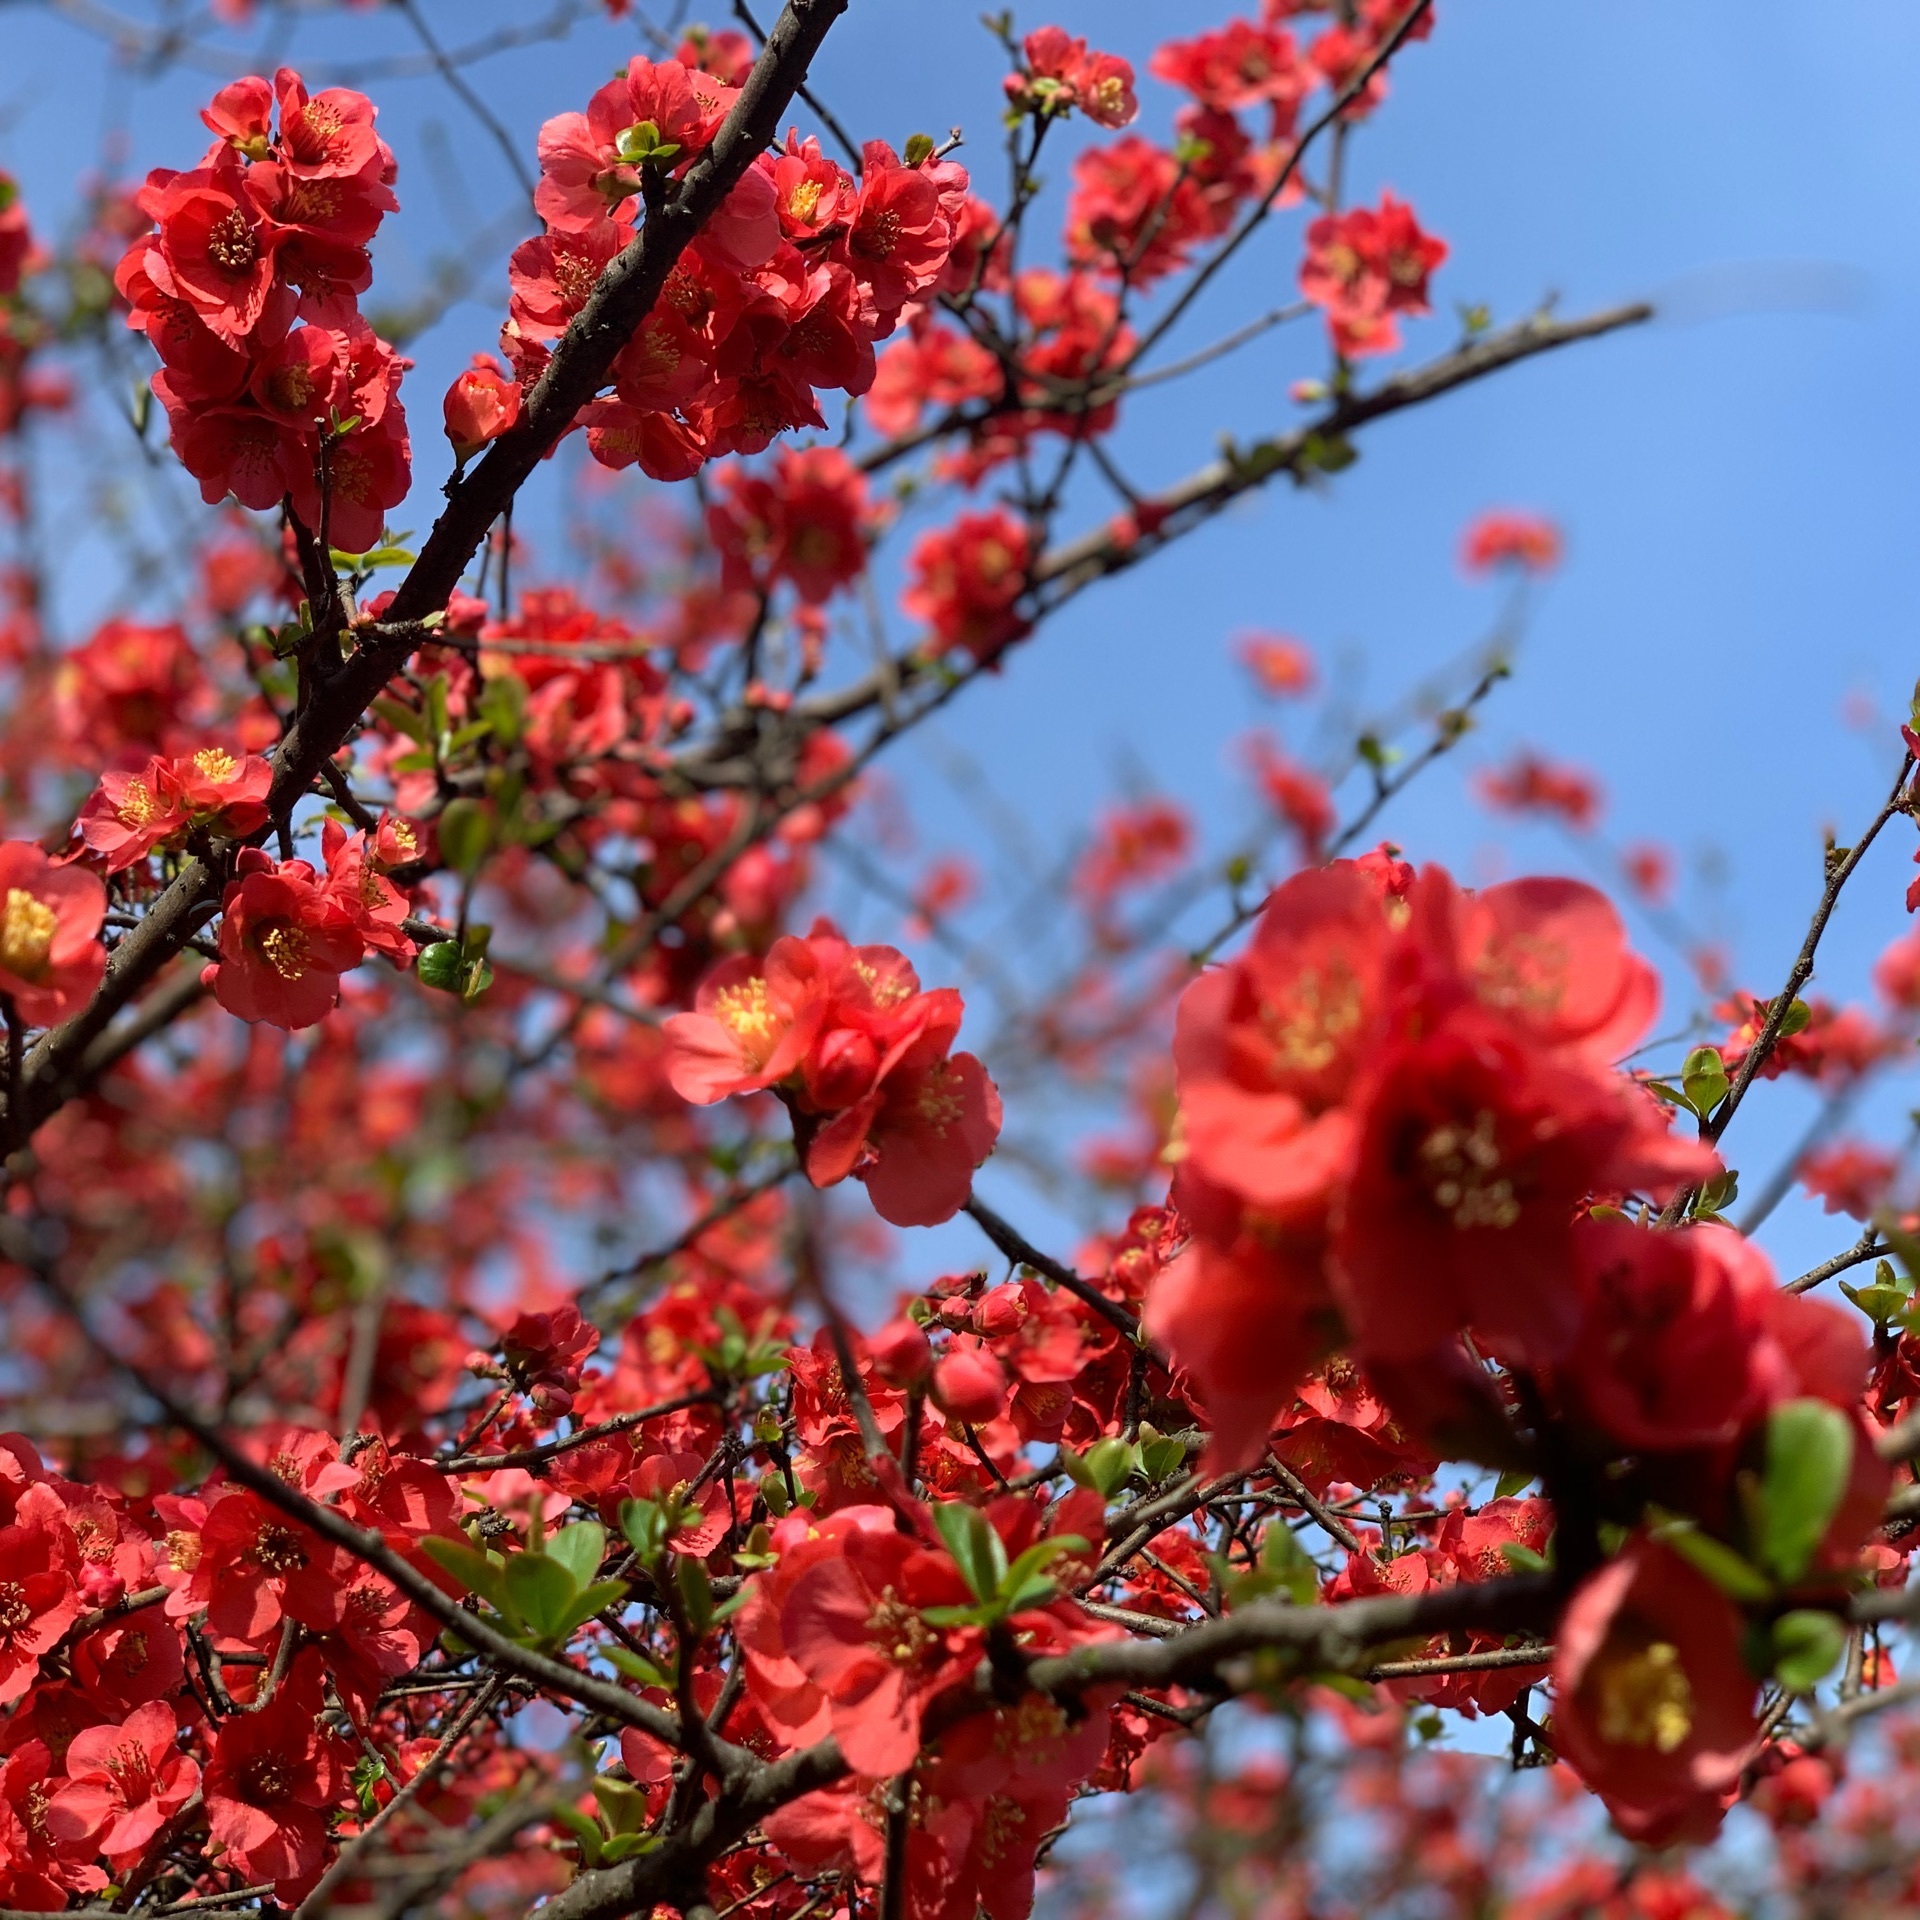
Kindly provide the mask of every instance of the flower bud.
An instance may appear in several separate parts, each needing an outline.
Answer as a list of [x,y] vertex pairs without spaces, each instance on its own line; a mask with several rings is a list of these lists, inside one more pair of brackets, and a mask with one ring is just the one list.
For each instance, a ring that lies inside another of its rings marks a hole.
[[1025,1290],[1016,1282],[1011,1281],[989,1290],[976,1305],[973,1316],[975,1328],[981,1335],[992,1338],[1016,1333],[1028,1318],[1029,1305]]
[[925,1332],[911,1319],[903,1315],[890,1320],[869,1337],[868,1346],[876,1374],[891,1387],[906,1388],[925,1378],[932,1364],[931,1348]]
[[445,430],[459,460],[467,460],[514,424],[520,412],[521,390],[491,355],[475,355],[471,367],[454,380],[444,399]]
[[962,1337],[933,1368],[930,1397],[945,1415],[978,1426],[998,1418],[1004,1409],[1008,1390],[1005,1372],[991,1354]]

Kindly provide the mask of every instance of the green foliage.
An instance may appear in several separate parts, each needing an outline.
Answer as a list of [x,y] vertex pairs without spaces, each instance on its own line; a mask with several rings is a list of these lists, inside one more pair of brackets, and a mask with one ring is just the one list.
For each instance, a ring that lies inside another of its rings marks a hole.
[[564,1646],[583,1623],[624,1599],[628,1586],[620,1579],[595,1579],[605,1549],[606,1529],[591,1520],[569,1527],[512,1555],[478,1548],[466,1541],[434,1537],[421,1542],[424,1552],[494,1610],[497,1628],[518,1643],[545,1651]]
[[1751,1473],[1742,1476],[1741,1485],[1755,1562],[1787,1585],[1803,1576],[1843,1497],[1851,1471],[1853,1434],[1845,1414],[1821,1400],[1801,1399],[1784,1404],[1773,1412],[1765,1433],[1763,1470],[1757,1481]]
[[1771,1672],[1782,1687],[1792,1693],[1808,1693],[1837,1665],[1846,1649],[1846,1629],[1831,1613],[1802,1609],[1788,1612],[1774,1622],[1771,1631]]

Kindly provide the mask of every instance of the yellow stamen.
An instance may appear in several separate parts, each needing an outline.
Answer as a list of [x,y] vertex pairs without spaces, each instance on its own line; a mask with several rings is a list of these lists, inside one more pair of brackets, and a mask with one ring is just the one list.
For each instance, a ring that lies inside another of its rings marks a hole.
[[26,889],[10,888],[7,892],[3,917],[0,921],[0,967],[22,979],[36,982],[46,976],[49,954],[58,923],[55,911]]

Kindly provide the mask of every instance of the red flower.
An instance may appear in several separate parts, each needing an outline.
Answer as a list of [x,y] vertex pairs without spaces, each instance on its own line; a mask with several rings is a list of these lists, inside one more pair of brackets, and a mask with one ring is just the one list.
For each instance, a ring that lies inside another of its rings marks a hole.
[[808,941],[783,935],[760,963],[744,955],[723,962],[701,981],[693,1012],[671,1016],[663,1026],[670,1045],[666,1074],[676,1093],[693,1104],[706,1105],[731,1095],[762,1090],[794,1073],[811,1044],[825,1012],[821,961]]
[[[894,1225],[931,1226],[951,1218],[968,1200],[974,1172],[994,1149],[1003,1115],[997,1090],[974,1055],[949,1052],[962,1018],[959,994],[942,990],[917,997],[914,1035],[876,1061],[873,1090],[838,1108],[824,1124],[806,1128],[803,1157],[810,1181],[821,1187],[852,1175],[865,1183],[876,1212]],[[857,1028],[839,1027],[827,1039],[848,1042],[835,1058],[850,1065],[874,1051],[874,1042]]]
[[157,1701],[136,1708],[120,1726],[93,1726],[75,1736],[65,1756],[69,1783],[52,1796],[47,1813],[48,1829],[57,1842],[103,1855],[118,1875],[135,1862],[166,1823],[198,1789],[200,1773],[197,1763],[176,1747],[176,1722],[172,1707]]
[[570,1410],[585,1360],[599,1347],[599,1330],[584,1322],[576,1308],[567,1304],[548,1312],[521,1312],[501,1337],[501,1352],[510,1377],[518,1388],[529,1392],[535,1406],[543,1412],[557,1416]]
[[1337,823],[1337,814],[1325,783],[1317,776],[1296,764],[1268,737],[1257,733],[1247,741],[1247,756],[1264,799],[1297,836],[1302,858],[1317,862],[1325,842]]
[[289,171],[303,179],[345,179],[385,181],[391,178],[394,156],[373,130],[377,110],[365,95],[346,88],[327,88],[310,98],[298,72],[282,66],[274,75],[274,91],[280,114],[279,158]]
[[1016,109],[1056,112],[1076,106],[1101,127],[1118,128],[1129,124],[1138,114],[1132,65],[1117,55],[1089,51],[1086,40],[1072,37],[1056,26],[1046,26],[1029,33],[1022,44],[1028,72],[1009,76],[1005,88]]
[[1339,863],[1287,880],[1269,899],[1250,946],[1240,957],[1189,985],[1180,1002],[1174,1049],[1184,1127],[1185,1166],[1264,1211],[1281,1214],[1323,1210],[1330,1190],[1349,1170],[1357,1122],[1346,1103],[1360,1064],[1377,1045],[1390,927],[1377,890],[1354,864]]
[[1252,634],[1244,637],[1237,645],[1236,654],[1263,693],[1290,698],[1311,692],[1316,680],[1316,670],[1311,652],[1299,641],[1285,637]]
[[228,154],[211,166],[180,175],[156,170],[139,194],[139,204],[158,224],[157,244],[146,250],[147,268],[168,295],[181,299],[219,339],[238,346],[261,321],[274,280],[275,253],[280,241],[279,229],[264,216],[249,192],[244,168]]
[[73,1647],[71,1658],[75,1678],[90,1700],[103,1710],[122,1713],[151,1701],[168,1698],[179,1690],[184,1668],[179,1632],[167,1620],[159,1606],[144,1608],[82,1637]]
[[1803,1156],[1798,1174],[1801,1185],[1823,1201],[1826,1213],[1845,1213],[1863,1221],[1870,1219],[1883,1202],[1899,1166],[1899,1156],[1855,1141],[1843,1141]]
[[1074,890],[1086,896],[1096,911],[1105,911],[1123,889],[1146,886],[1169,878],[1185,861],[1192,845],[1192,825],[1185,811],[1170,800],[1152,798],[1108,810],[1098,822],[1092,842],[1080,859],[1073,877]]
[[1470,574],[1484,574],[1502,566],[1524,573],[1546,573],[1559,566],[1564,546],[1558,528],[1543,516],[1510,510],[1492,510],[1479,515],[1468,527],[1461,544],[1461,565]]
[[891,344],[879,359],[875,380],[865,399],[866,415],[877,432],[889,435],[906,435],[918,425],[927,406],[951,409],[992,395],[999,386],[999,369],[990,352],[957,329],[916,318],[910,333]]
[[717,496],[707,510],[708,529],[721,556],[723,584],[731,591],[769,592],[778,581],[790,581],[806,604],[821,605],[838,589],[858,578],[867,565],[867,536],[873,517],[864,479],[845,454],[833,447],[781,450],[767,471],[751,472],[731,466],[718,477]]
[[877,332],[887,331],[902,307],[939,280],[951,246],[952,228],[936,182],[927,169],[907,167],[884,141],[868,141],[863,148],[863,165],[858,199],[851,216],[846,242],[847,264],[877,311]]
[[1547,1056],[1485,1012],[1462,1010],[1431,1031],[1386,1050],[1359,1105],[1358,1169],[1343,1199],[1336,1248],[1335,1289],[1362,1353],[1410,1361],[1469,1326],[1499,1358],[1519,1364],[1547,1364],[1564,1356],[1579,1326],[1578,1300],[1564,1282],[1574,1210],[1589,1193],[1644,1191],[1658,1200],[1716,1165],[1709,1149],[1671,1136],[1650,1097],[1598,1070]]
[[282,1905],[295,1906],[318,1880],[325,1861],[330,1813],[346,1777],[335,1742],[319,1730],[321,1691],[318,1655],[311,1652],[301,1657],[263,1709],[232,1715],[220,1723],[203,1781],[210,1834],[249,1882],[271,1881]]
[[1483,801],[1496,810],[1521,814],[1536,813],[1559,817],[1576,830],[1586,830],[1596,823],[1602,808],[1601,790],[1591,776],[1581,770],[1552,763],[1527,750],[1516,755],[1505,768],[1484,770],[1475,776],[1474,787]]
[[1006,1410],[1011,1385],[1004,1369],[977,1337],[957,1336],[933,1367],[930,1392],[933,1400],[943,1413],[972,1425],[985,1425],[1001,1417]]
[[36,844],[12,840],[0,845],[0,993],[10,995],[20,1018],[32,1026],[54,1026],[79,1010],[92,996],[104,974],[106,955],[99,938],[106,911],[106,892],[98,876],[77,867],[56,865]]
[[25,209],[20,200],[17,183],[11,175],[0,172],[0,298],[10,297],[17,291],[25,264],[32,250],[32,240]]
[[54,1647],[81,1612],[83,1604],[74,1580],[76,1558],[72,1536],[59,1522],[59,1503],[46,1489],[36,1488],[21,1500],[13,1523],[0,1528],[0,1706],[20,1699],[35,1682],[40,1658]]
[[1593,888],[1571,879],[1535,876],[1470,893],[1457,889],[1441,871],[1424,873],[1415,894],[1411,937],[1433,970],[1422,982],[1427,995],[1444,995],[1455,981],[1518,1033],[1546,1051],[1575,1053],[1601,1066],[1623,1056],[1643,1039],[1659,1008],[1659,980],[1652,966],[1629,950],[1625,928],[1613,906]]
[[667,1544],[674,1553],[699,1557],[711,1554],[726,1536],[731,1518],[724,1488],[711,1475],[692,1496],[687,1491],[707,1463],[698,1453],[656,1454],[639,1463],[631,1479],[632,1494],[690,1512],[667,1538]]
[[[289,1615],[318,1630],[333,1625],[351,1564],[343,1554],[248,1490],[235,1490],[212,1502],[200,1538],[200,1557],[186,1591],[189,1603],[206,1606],[208,1621],[217,1633],[254,1644],[265,1641]],[[357,1476],[335,1463],[330,1479],[311,1492],[352,1484]]]
[[107,771],[77,818],[75,828],[89,852],[102,856],[107,874],[122,872],[187,830],[189,822],[165,760],[154,755],[140,774]]
[[1324,1276],[1324,1249],[1318,1239],[1288,1240],[1252,1225],[1243,1234],[1196,1238],[1158,1275],[1148,1299],[1144,1321],[1150,1333],[1198,1390],[1212,1435],[1207,1471],[1226,1471],[1258,1460],[1277,1417],[1293,1405],[1297,1387],[1338,1337],[1339,1326]]
[[249,753],[238,758],[221,747],[210,747],[168,762],[167,781],[196,825],[215,824],[222,833],[235,837],[247,835],[266,823],[273,768],[263,756]]
[[942,649],[961,646],[984,661],[1027,630],[1028,623],[1013,611],[1025,589],[1032,545],[1025,523],[1003,508],[960,515],[950,527],[923,534],[908,558],[913,581],[900,600],[905,612],[930,626]]
[[403,967],[413,959],[416,945],[401,929],[412,909],[406,896],[386,876],[388,866],[408,864],[419,856],[418,842],[409,824],[385,816],[372,836],[363,831],[350,834],[330,817],[322,826],[322,848],[328,874],[323,890],[351,922],[368,949],[382,953]]
[[890,1529],[858,1529],[841,1535],[838,1556],[811,1564],[787,1593],[779,1615],[779,1633],[795,1666],[825,1696],[832,1730],[853,1769],[866,1775],[887,1776],[910,1766],[920,1745],[921,1714],[931,1696],[964,1677],[977,1654],[978,1629],[933,1629],[920,1615],[924,1606],[968,1604],[971,1596],[949,1556]]
[[1299,278],[1303,294],[1326,311],[1337,349],[1347,357],[1391,351],[1400,344],[1395,317],[1401,313],[1422,314],[1430,310],[1428,276],[1447,258],[1447,244],[1421,230],[1409,206],[1384,193],[1377,209],[1355,208],[1343,214],[1324,214],[1307,228],[1308,253]]
[[224,897],[218,961],[202,974],[222,1006],[241,1019],[298,1030],[323,1020],[338,1001],[340,974],[360,964],[365,947],[350,918],[321,887],[311,866],[300,859],[277,864],[257,849],[244,849],[235,865],[240,877],[229,883]]
[[1709,1225],[1657,1232],[1619,1221],[1586,1220],[1574,1229],[1572,1289],[1586,1301],[1580,1335],[1558,1379],[1576,1411],[1619,1452],[1632,1453],[1725,1445],[1770,1406],[1795,1392],[1795,1372],[1771,1331],[1777,1281],[1764,1254],[1731,1229]]
[[1678,1819],[1717,1827],[1720,1797],[1734,1785],[1757,1744],[1756,1682],[1740,1657],[1741,1621],[1720,1591],[1671,1550],[1640,1539],[1585,1583],[1568,1606],[1555,1633],[1553,1747],[1606,1803],[1617,1825],[1631,1837],[1653,1836]]
[[476,354],[467,370],[456,377],[446,393],[443,408],[446,433],[458,459],[463,462],[515,424],[520,412],[521,389],[492,355]]
[[173,736],[184,721],[200,685],[200,668],[186,633],[177,625],[152,626],[111,619],[98,628],[85,644],[61,658],[55,681],[55,710],[61,729],[73,744],[123,765],[138,765],[152,750],[170,751]]
[[1284,137],[1300,101],[1310,89],[1311,77],[1302,69],[1293,37],[1284,29],[1235,18],[1220,28],[1187,41],[1169,41],[1159,46],[1151,62],[1151,71],[1158,77],[1189,92],[1201,105],[1229,113],[1267,101],[1275,109],[1275,138]]

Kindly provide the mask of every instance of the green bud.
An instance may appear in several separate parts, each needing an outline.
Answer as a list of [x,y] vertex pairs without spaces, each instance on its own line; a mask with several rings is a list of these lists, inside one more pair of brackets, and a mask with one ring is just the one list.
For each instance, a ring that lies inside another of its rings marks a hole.
[[454,941],[439,941],[421,950],[416,963],[416,973],[423,984],[440,991],[453,992],[461,991],[466,964],[459,943]]

